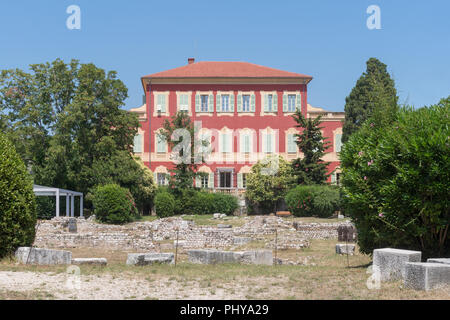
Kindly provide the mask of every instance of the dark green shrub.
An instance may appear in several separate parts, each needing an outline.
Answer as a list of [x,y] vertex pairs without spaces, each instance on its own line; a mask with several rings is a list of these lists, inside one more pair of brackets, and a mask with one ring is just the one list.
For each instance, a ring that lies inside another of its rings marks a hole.
[[210,213],[221,213],[229,215],[231,215],[237,210],[238,206],[238,202],[236,197],[232,195],[228,194],[218,193],[214,193],[208,198],[210,201],[209,205],[211,209],[212,209]]
[[35,235],[36,215],[36,205],[32,181],[23,162],[16,152],[12,144],[0,133],[0,258],[14,253],[17,248],[21,246],[31,246],[34,240]]
[[340,155],[342,163],[343,206],[346,214],[352,217],[358,231],[358,243],[361,251],[370,255],[375,248],[390,247],[422,251],[422,257],[439,256],[448,256],[450,252],[450,233],[449,229],[450,219],[449,195],[450,185],[450,96],[437,105],[418,109],[406,108],[401,109],[392,124],[380,126],[376,118],[371,119],[357,132],[353,134],[343,148]]
[[56,201],[55,197],[51,197],[41,196],[40,197],[36,197],[36,204],[37,218],[43,220],[48,220],[55,216],[56,208]]
[[214,203],[214,194],[201,191],[197,191],[187,202],[186,209],[186,214],[201,215],[214,213],[215,206]]
[[339,209],[340,197],[338,189],[330,186],[300,185],[289,191],[285,199],[288,209],[293,215],[301,217],[314,216],[325,218],[332,216]]
[[137,210],[132,195],[127,189],[123,188],[116,184],[108,184],[103,186],[98,186],[94,192],[93,197],[94,214],[99,221],[104,223],[119,224],[130,222],[137,216]]
[[167,192],[157,192],[154,200],[156,213],[160,218],[173,216],[175,211],[175,206],[176,204],[175,199],[173,195]]

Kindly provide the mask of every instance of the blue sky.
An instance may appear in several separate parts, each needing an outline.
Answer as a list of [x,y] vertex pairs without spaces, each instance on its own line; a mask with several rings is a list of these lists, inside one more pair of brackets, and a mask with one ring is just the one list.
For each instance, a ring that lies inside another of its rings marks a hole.
[[[407,103],[419,107],[433,104],[450,94],[450,1],[361,0],[271,1],[236,0],[218,1],[148,1],[140,0],[118,1],[56,0],[22,1],[1,1],[0,8],[0,69],[19,68],[26,69],[29,64],[51,61],[59,57],[67,61],[74,57],[84,63],[91,62],[107,70],[116,70],[130,91],[124,109],[140,106],[142,99],[141,76],[184,65],[189,57],[195,57],[197,61],[245,61],[289,71],[307,74],[314,77],[309,86],[309,103],[329,110],[343,111],[346,97],[364,70],[367,58],[376,57],[388,65],[388,69],[395,81],[401,103]],[[81,8],[81,30],[66,29],[66,8],[73,3]],[[366,27],[367,7],[374,4],[381,8],[381,30],[370,30]]]

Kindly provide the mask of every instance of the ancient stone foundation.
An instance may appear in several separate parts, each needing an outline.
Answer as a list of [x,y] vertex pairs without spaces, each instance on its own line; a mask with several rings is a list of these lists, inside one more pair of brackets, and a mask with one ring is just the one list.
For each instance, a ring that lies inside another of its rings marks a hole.
[[50,265],[67,264],[71,264],[72,260],[72,253],[68,251],[56,250],[47,249],[41,248],[19,247],[16,251],[15,256],[18,261],[25,264]]

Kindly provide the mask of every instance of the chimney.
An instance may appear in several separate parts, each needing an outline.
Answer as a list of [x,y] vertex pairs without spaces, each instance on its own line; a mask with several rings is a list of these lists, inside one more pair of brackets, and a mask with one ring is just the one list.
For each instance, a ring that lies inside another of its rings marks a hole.
[[188,58],[188,64],[193,64],[195,62],[195,58]]

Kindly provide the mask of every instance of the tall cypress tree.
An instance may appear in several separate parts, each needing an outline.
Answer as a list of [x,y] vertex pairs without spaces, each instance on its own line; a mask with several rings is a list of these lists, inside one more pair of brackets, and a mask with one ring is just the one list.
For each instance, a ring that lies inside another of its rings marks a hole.
[[398,99],[394,82],[387,71],[387,66],[375,58],[371,58],[366,62],[367,69],[358,80],[355,85],[350,94],[346,99],[345,110],[345,119],[343,127],[343,132],[342,141],[346,142],[349,138],[351,134],[358,130],[364,121],[369,118],[373,111],[377,109],[382,110],[388,115],[397,110],[397,103]]
[[304,157],[295,159],[292,163],[293,168],[298,184],[324,184],[329,176],[327,173],[327,168],[330,162],[324,162],[322,159],[326,152],[325,152],[330,146],[322,135],[321,129],[324,129],[319,125],[322,123],[320,115],[314,119],[310,118],[307,119],[302,115],[300,110],[297,110],[295,114],[292,116],[297,123],[296,127],[302,129],[300,133],[295,135],[297,147],[304,155]]

